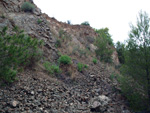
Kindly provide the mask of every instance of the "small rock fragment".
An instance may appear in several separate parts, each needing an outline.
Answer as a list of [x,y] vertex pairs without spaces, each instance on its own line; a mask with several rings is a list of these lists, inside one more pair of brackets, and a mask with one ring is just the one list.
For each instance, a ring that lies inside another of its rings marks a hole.
[[34,91],[31,91],[31,94],[34,95],[35,94]]
[[95,77],[95,75],[90,75],[91,78]]
[[15,100],[11,102],[12,107],[17,107],[18,103],[18,101],[15,101]]

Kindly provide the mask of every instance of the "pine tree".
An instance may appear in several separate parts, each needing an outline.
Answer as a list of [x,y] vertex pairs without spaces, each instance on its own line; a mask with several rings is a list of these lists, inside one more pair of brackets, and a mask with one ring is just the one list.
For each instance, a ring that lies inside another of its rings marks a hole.
[[122,64],[124,64],[125,61],[123,60],[125,60],[124,55],[125,48],[125,44],[122,43],[118,41],[116,44],[116,50],[118,54],[119,62]]
[[125,70],[127,75],[131,75],[134,79],[137,82],[141,85],[146,92],[147,94],[149,107],[150,109],[150,20],[147,13],[145,11],[143,14],[142,10],[139,14],[139,16],[137,19],[137,25],[135,26],[131,24],[131,30],[129,34],[129,37],[128,44],[126,48],[127,50],[125,54],[125,64],[126,70]]

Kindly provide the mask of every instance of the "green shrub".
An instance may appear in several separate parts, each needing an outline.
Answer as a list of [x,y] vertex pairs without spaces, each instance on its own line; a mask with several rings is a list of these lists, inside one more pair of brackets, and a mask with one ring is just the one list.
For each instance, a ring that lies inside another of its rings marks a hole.
[[34,8],[35,8],[34,5],[29,2],[24,2],[21,7],[22,11],[27,12],[33,12]]
[[43,22],[41,21],[43,20],[39,19],[37,20],[37,24],[39,24]]
[[84,68],[88,68],[89,67],[85,64],[84,63]]
[[71,36],[67,33],[67,32],[62,29],[60,29],[59,32],[59,40],[60,38],[62,42],[65,42],[69,40],[70,41],[73,39],[69,37]]
[[96,43],[97,49],[95,51],[97,56],[100,56],[100,60],[105,62],[108,63],[112,63],[112,56],[113,50],[111,46],[108,46],[108,43],[106,39],[104,38],[99,37],[96,39]]
[[65,31],[61,29],[59,31],[59,37],[62,38],[65,33]]
[[112,40],[110,33],[109,35],[109,30],[106,26],[106,28],[96,29],[95,32],[98,33],[99,37],[104,38],[107,42],[108,45],[113,46],[114,46],[113,39]]
[[61,47],[61,40],[57,39],[55,43],[56,48]]
[[39,58],[38,56],[40,55],[38,47],[42,44],[42,41],[38,41],[36,38],[32,39],[32,38],[23,34],[23,31],[19,31],[17,27],[14,28],[15,34],[11,35],[9,35],[6,33],[7,29],[7,27],[4,27],[2,31],[0,31],[0,68],[0,79],[6,82],[12,82],[14,81],[19,68],[32,64],[36,61],[40,59]]
[[59,50],[58,52],[58,55],[61,56],[62,56],[62,54]]
[[148,109],[148,100],[146,96],[145,95],[146,93],[140,85],[136,82],[135,82],[133,78],[126,76],[116,75],[118,76],[116,76],[119,83],[120,83],[121,93],[126,97],[129,102],[129,106],[135,111],[141,111],[146,110],[147,107]]
[[56,72],[57,74],[61,72],[59,66],[55,65],[52,65],[51,68],[55,74]]
[[119,62],[122,64],[126,63],[125,62],[125,44],[122,43],[118,41],[116,44],[116,50],[118,54]]
[[97,64],[97,59],[95,58],[93,58],[93,63],[96,64]]
[[96,29],[96,33],[98,33],[98,37],[96,39],[95,44],[97,47],[96,51],[95,51],[97,56],[99,56],[101,61],[103,61],[107,63],[112,63],[112,54],[114,50],[113,49],[113,45],[114,47],[113,41],[111,37],[111,36],[108,31],[110,30],[108,28],[102,29],[104,28],[97,30]]
[[113,72],[110,76],[110,80],[112,80],[113,81],[115,77],[114,73]]
[[84,21],[86,22],[81,23],[81,25],[90,26],[89,22],[88,21]]
[[84,68],[88,68],[88,66],[86,64],[78,63],[77,68],[78,66],[78,71],[81,72],[82,72]]
[[82,63],[78,63],[77,68],[78,66],[78,71],[81,72],[83,71],[84,65]]
[[53,65],[49,62],[45,62],[44,65],[45,69],[51,74],[59,74],[61,71],[59,67],[60,66],[54,65]]
[[60,58],[58,60],[59,63],[62,64],[71,64],[71,58],[70,57],[66,55],[64,55],[60,56]]

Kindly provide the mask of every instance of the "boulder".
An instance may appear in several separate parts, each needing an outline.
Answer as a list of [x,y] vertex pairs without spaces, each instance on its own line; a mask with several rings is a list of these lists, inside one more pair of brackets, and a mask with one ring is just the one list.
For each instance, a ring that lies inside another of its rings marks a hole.
[[103,95],[101,95],[97,97],[91,99],[89,105],[91,112],[103,112],[107,110],[107,106],[110,101],[110,100],[107,96]]

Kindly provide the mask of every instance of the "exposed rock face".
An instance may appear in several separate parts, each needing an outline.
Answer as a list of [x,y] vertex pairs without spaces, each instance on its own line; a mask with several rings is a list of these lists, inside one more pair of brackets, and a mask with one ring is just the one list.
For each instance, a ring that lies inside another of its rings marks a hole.
[[0,13],[4,13],[13,12],[20,12],[21,11],[20,7],[22,3],[24,0],[0,0],[0,10],[1,12]]
[[[25,33],[33,37],[35,37],[41,40],[44,40],[46,48],[45,49],[45,55],[48,57],[52,57],[48,59],[56,59],[57,57],[57,51],[54,46],[55,40],[56,39],[51,36],[51,33],[50,28],[47,24],[47,20],[40,14],[42,14],[40,9],[35,6],[35,8],[33,12],[32,13],[26,12],[26,13],[21,11],[21,6],[24,1],[25,0],[1,0],[0,3],[0,16],[4,15],[4,18],[0,18],[1,23],[0,24],[1,29],[2,27],[7,26],[10,30],[8,31],[12,31],[11,30],[14,26],[18,26],[20,29],[24,30]],[[38,23],[38,21],[39,20],[42,22]],[[51,56],[49,55],[47,54],[51,54]],[[50,50],[47,50],[48,49]]]
[[71,47],[74,48],[78,46],[81,49],[86,49],[88,47],[91,51],[95,51],[96,47],[93,44],[95,40],[95,39],[97,36],[96,32],[89,26],[79,25],[70,25],[66,23],[63,23],[58,21],[54,18],[47,17],[49,16],[45,14],[42,15],[47,19],[47,20],[49,23],[50,29],[51,27],[52,32],[55,37],[59,37],[60,31],[63,30],[65,34],[66,33],[70,38],[70,41],[69,42]]
[[[4,13],[17,12],[15,13],[20,12],[21,12],[21,6],[23,3],[23,2],[27,1],[33,3],[33,1],[31,0],[0,0],[0,10],[1,12],[0,13]],[[42,14],[40,9],[35,6],[36,7],[33,12],[33,13],[38,15]]]
[[[93,56],[95,55],[95,51],[97,48],[94,44],[95,40],[98,35],[94,30],[94,29],[89,26],[79,25],[69,25],[69,24],[57,21],[55,18],[51,18],[47,16],[49,15],[44,14],[43,15],[47,20],[51,29],[53,36],[57,38],[60,38],[60,36],[59,36],[61,31],[63,30],[65,34],[66,33],[69,37],[71,39],[67,42],[69,42],[68,46],[67,44],[65,44],[66,46],[62,47],[69,53],[67,54],[71,54],[73,50],[77,49],[80,50],[86,50],[86,49],[90,50],[91,54],[89,55]],[[119,61],[117,53],[114,47],[113,46],[114,51],[112,55],[113,62],[115,65],[119,65]]]
[[[114,64],[119,65],[120,63],[118,58],[118,54],[116,50],[115,50],[112,55],[112,57]],[[114,49],[115,49],[115,48],[114,47]]]

